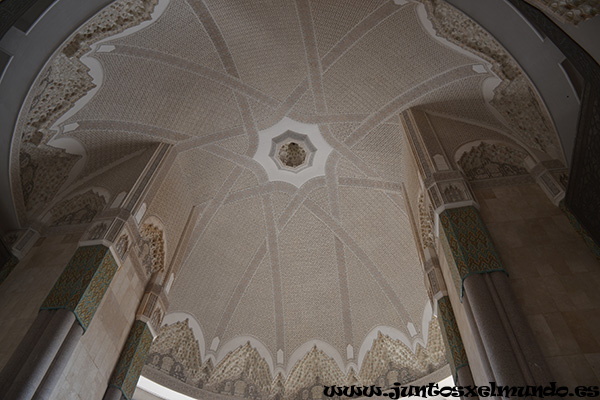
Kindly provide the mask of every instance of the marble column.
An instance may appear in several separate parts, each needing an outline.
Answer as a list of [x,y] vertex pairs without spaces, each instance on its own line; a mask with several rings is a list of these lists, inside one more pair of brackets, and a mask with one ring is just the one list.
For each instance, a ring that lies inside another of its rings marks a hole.
[[14,381],[22,366],[30,355],[33,348],[46,328],[52,316],[53,312],[48,310],[41,310],[36,318],[4,367],[0,375],[0,393],[6,393]]
[[33,398],[35,400],[45,400],[50,399],[51,395],[76,348],[84,332],[82,326],[77,323],[74,323],[62,344],[57,354],[37,390]]
[[[438,306],[437,311],[439,320],[442,330],[442,334],[446,347],[447,358],[449,362],[455,381],[458,382],[459,375],[459,371],[463,370],[460,374],[460,376],[472,383],[473,379],[472,380],[469,364],[463,343],[450,300],[448,296],[444,296],[437,300]],[[462,385],[467,384],[463,382],[458,383]],[[467,374],[470,378],[466,378]]]
[[131,400],[151,345],[153,340],[153,335],[147,323],[136,319],[131,329],[114,371],[109,382],[109,385],[103,400],[119,400],[123,397],[128,400]]
[[33,398],[44,399],[50,396],[82,335],[88,327],[118,267],[108,247],[99,245],[78,248],[42,305],[39,315],[2,372],[2,378],[0,382],[9,400],[18,399],[29,400]]
[[32,350],[30,355],[18,373],[7,394],[7,399],[16,400],[30,400],[33,396],[41,383],[60,349],[64,340],[75,322],[75,318],[74,314],[66,310],[56,310],[53,314],[51,320]]
[[449,264],[454,283],[466,310],[471,329],[479,344],[479,350],[484,366],[488,363],[490,371],[485,371],[489,379],[494,381],[499,385],[545,385],[550,379],[550,375],[528,325],[511,291],[508,276],[477,209],[472,206],[445,209],[439,214],[440,228],[439,238]]

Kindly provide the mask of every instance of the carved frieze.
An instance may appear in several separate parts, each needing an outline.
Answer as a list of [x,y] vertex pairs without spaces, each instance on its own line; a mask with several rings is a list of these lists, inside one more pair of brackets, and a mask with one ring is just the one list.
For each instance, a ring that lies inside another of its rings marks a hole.
[[504,145],[500,143],[490,143],[482,142],[463,154],[457,162],[464,172],[468,180],[478,180],[523,175],[527,175],[528,171],[524,167],[523,163],[527,156],[525,152]]
[[106,199],[101,195],[91,189],[85,192],[64,200],[60,202],[52,208],[50,212],[52,216],[50,226],[56,226],[82,224],[91,222],[97,214],[105,208],[107,204]]
[[187,384],[220,394],[231,395],[252,399],[271,399],[286,400],[317,399],[321,398],[324,386],[365,385],[377,385],[390,388],[395,382],[408,382],[438,370],[447,363],[441,331],[436,317],[430,323],[426,349],[417,344],[416,353],[401,341],[379,333],[372,346],[365,356],[359,374],[352,367],[346,372],[341,370],[337,362],[322,350],[315,346],[294,364],[287,377],[278,372],[273,379],[267,362],[249,342],[238,347],[229,353],[213,368],[210,357],[202,363],[200,355],[199,345],[187,320],[164,326],[153,344],[147,361],[147,365]]
[[419,0],[426,5],[428,15],[438,35],[469,51],[474,53],[491,63],[493,70],[503,82],[494,89],[494,96],[490,103],[502,116],[516,136],[529,146],[543,151],[556,158],[561,158],[558,138],[550,118],[541,100],[514,59],[508,53],[492,36],[474,21],[444,1],[438,0]]
[[562,22],[576,25],[584,21],[592,18],[599,14],[600,14],[600,3],[596,0],[525,0],[529,3],[548,15],[557,19]]
[[149,223],[142,226],[140,230],[140,241],[138,245],[138,254],[146,270],[148,275],[155,272],[161,271],[164,267],[165,262],[164,245],[164,237],[163,232],[160,228],[153,224]]

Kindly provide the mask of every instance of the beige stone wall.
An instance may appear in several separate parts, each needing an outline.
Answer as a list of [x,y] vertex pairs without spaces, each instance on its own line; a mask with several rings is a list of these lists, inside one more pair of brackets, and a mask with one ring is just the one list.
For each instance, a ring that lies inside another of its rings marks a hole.
[[556,382],[574,387],[578,385],[592,385],[600,383],[600,334],[600,264],[571,225],[563,212],[552,204],[539,187],[533,183],[508,187],[476,189],[475,194],[481,206],[481,213],[506,269],[509,273],[512,286]]
[[0,319],[1,323],[0,336],[0,370],[2,369],[36,317],[40,306],[52,288],[56,280],[60,275],[77,247],[78,235],[61,235],[41,239],[19,263],[7,278],[0,286]]
[[136,311],[144,291],[145,284],[139,279],[129,257],[115,275],[88,329],[77,346],[71,359],[65,369],[51,400],[61,400],[65,399],[78,400],[101,399],[105,392],[110,378],[135,317]]

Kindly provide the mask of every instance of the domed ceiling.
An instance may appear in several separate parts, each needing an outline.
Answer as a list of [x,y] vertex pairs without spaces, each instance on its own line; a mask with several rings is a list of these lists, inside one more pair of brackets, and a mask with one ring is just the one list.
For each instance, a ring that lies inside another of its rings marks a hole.
[[[17,141],[21,161],[13,166],[21,221],[38,220],[54,205],[90,187],[107,190],[110,204],[118,194],[129,189],[156,142],[172,144],[176,157],[146,214],[161,221],[165,229],[167,263],[182,263],[169,294],[170,306],[166,327],[155,343],[149,364],[191,386],[252,397],[247,390],[224,389],[233,353],[245,359],[259,393],[272,393],[280,388],[291,397],[310,384],[306,374],[292,382],[307,365],[321,365],[321,383],[327,374],[369,383],[405,362],[413,365],[413,380],[441,368],[445,363],[437,322],[432,317],[403,188],[415,173],[404,170],[406,151],[398,113],[413,106],[426,110],[449,155],[465,142],[488,137],[510,141],[550,159],[561,151],[545,110],[517,65],[484,30],[444,3],[367,0],[226,1],[220,0],[117,1],[91,20],[59,50],[43,71],[26,103]],[[168,353],[185,371],[176,373],[159,361]],[[177,246],[187,223],[193,225],[183,247]]]

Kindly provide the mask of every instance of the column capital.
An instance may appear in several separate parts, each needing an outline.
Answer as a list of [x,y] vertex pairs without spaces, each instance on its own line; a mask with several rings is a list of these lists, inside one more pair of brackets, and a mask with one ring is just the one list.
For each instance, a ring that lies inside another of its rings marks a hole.
[[21,230],[13,231],[6,235],[7,244],[10,248],[11,253],[20,260],[29,252],[36,242],[40,237],[40,232],[39,228],[35,227],[29,227]]
[[136,319],[147,324],[153,338],[157,337],[169,303],[163,286],[157,283],[156,283],[158,275],[156,273],[147,285],[146,289],[136,313]]
[[506,272],[478,210],[473,206],[462,207],[444,210],[439,216],[440,224],[440,233],[439,237],[441,245],[445,253],[456,288],[462,300],[464,289],[464,280],[474,274],[488,273],[498,271]]
[[560,202],[564,199],[566,192],[569,169],[564,166],[559,160],[550,160],[541,162],[537,162],[530,157],[528,157],[524,162],[525,167],[545,193],[550,199],[554,205],[559,206]]
[[118,268],[118,265],[108,247],[101,245],[95,245],[78,248],[42,305],[39,309],[65,309],[73,312],[77,320],[84,330],[88,328],[94,315]]

